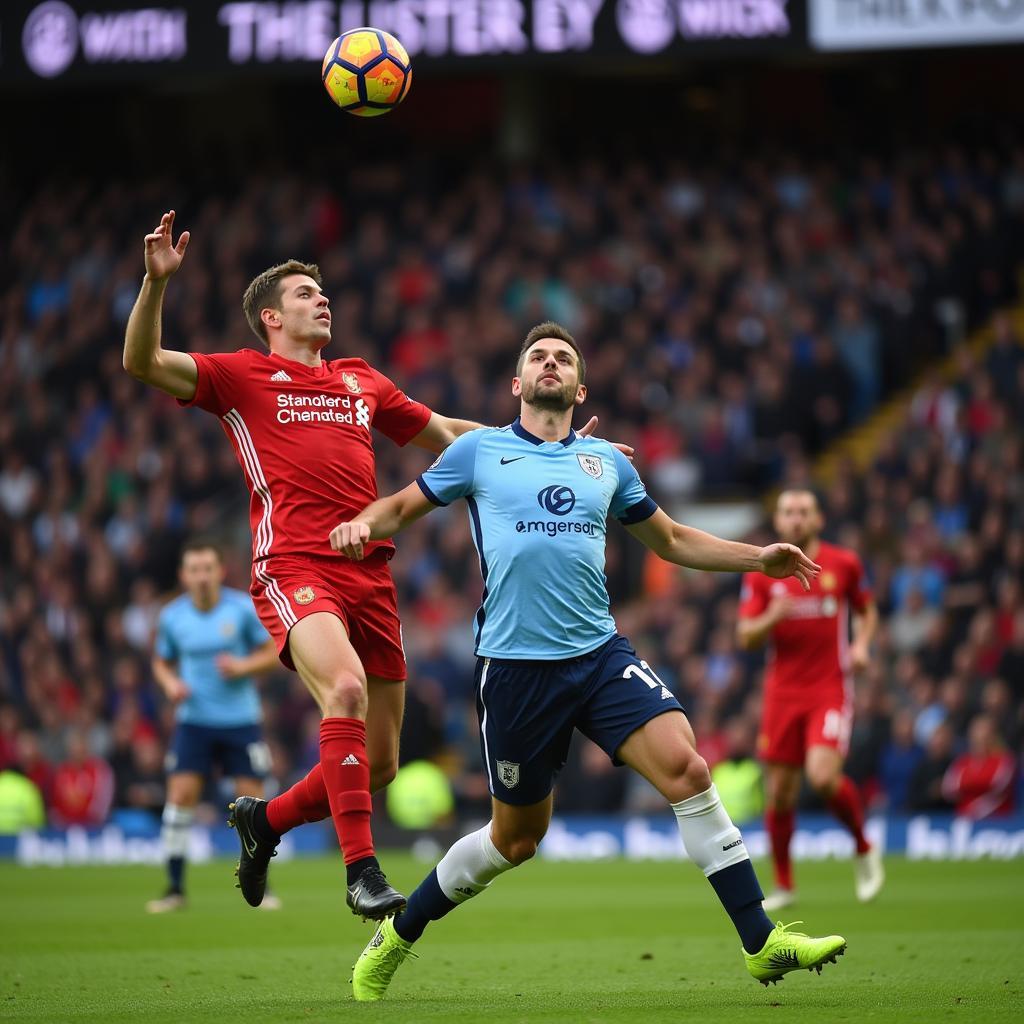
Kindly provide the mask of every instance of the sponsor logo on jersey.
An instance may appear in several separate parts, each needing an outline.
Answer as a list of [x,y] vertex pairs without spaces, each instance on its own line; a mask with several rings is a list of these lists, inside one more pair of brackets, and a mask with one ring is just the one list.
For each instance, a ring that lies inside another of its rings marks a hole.
[[313,602],[315,598],[315,592],[311,586],[303,586],[294,591],[293,598],[296,603],[302,605],[307,605]]
[[271,382],[291,382],[292,379],[283,369],[276,372],[269,378]]
[[355,373],[347,372],[341,372],[342,381],[347,389],[354,394],[362,394],[362,389],[359,380]]
[[520,775],[520,764],[503,761],[497,761],[496,765],[502,785],[507,789],[513,789],[518,784]]
[[276,399],[278,410],[275,416],[278,422],[285,425],[295,423],[332,423],[361,426],[369,432],[371,416],[371,410],[362,397],[354,401],[348,395],[278,393]]
[[546,511],[554,515],[563,516],[568,515],[576,505],[576,497],[571,488],[563,485],[552,485],[540,491],[537,496],[538,505]]
[[599,456],[586,454],[577,454],[577,459],[582,470],[590,476],[597,479],[603,476],[603,461]]

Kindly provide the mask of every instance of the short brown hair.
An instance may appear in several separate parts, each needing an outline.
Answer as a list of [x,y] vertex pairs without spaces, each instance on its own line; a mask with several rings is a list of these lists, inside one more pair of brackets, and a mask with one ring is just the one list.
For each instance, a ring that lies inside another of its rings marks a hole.
[[223,563],[223,553],[220,544],[212,538],[199,536],[195,536],[186,540],[181,549],[180,560],[181,564],[184,564],[185,558],[189,553],[208,551],[213,551],[217,558],[218,562]]
[[521,376],[526,354],[535,343],[544,338],[552,338],[564,341],[571,346],[576,355],[579,373],[579,383],[583,384],[585,379],[586,365],[581,349],[569,331],[558,323],[551,321],[547,321],[533,327],[526,336],[517,361],[516,376]]
[[242,300],[243,311],[252,330],[263,343],[269,347],[269,343],[265,327],[260,315],[264,307],[280,310],[281,280],[287,276],[299,274],[308,276],[314,280],[319,287],[323,283],[318,265],[291,259],[259,274],[247,287]]

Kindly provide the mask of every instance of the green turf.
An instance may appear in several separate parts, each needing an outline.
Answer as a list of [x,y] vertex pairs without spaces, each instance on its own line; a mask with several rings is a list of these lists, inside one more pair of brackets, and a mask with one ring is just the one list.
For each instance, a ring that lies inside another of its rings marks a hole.
[[[338,862],[305,860],[273,865],[276,887],[287,906],[278,915],[248,909],[230,883],[231,866],[222,862],[190,870],[191,907],[184,913],[154,917],[142,913],[143,902],[161,889],[161,874],[152,868],[0,868],[0,1020],[44,1022],[293,1022],[380,1021],[553,1022],[719,1022],[996,1021],[1024,1019],[1024,873],[1020,863],[914,863],[889,861],[889,886],[876,906],[862,907],[854,902],[849,864],[798,864],[803,901],[785,920],[804,918],[809,933],[841,932],[849,941],[849,953],[819,976],[799,971],[767,990],[747,977],[732,930],[703,878],[689,865],[621,862],[575,865],[536,862],[499,880],[487,894],[430,929],[418,947],[422,959],[402,966],[385,1003],[366,1005],[350,1001],[348,969],[370,933],[344,909]],[[410,891],[425,869],[404,856],[385,858],[393,881]]]

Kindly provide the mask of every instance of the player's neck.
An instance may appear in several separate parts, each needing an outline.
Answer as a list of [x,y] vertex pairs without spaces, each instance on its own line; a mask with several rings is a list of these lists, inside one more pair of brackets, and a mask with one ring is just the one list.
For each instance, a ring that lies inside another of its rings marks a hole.
[[815,536],[808,539],[801,547],[806,555],[813,560],[815,559],[820,548],[821,543],[819,537]]
[[190,598],[195,608],[202,612],[208,612],[218,604],[220,596],[220,591],[218,587],[216,590],[212,591],[208,601],[203,599],[198,595],[190,595]]
[[525,430],[544,441],[551,442],[559,442],[569,436],[571,430],[572,408],[561,412],[546,410],[538,410],[524,403],[521,407],[520,418],[520,423]]
[[320,348],[311,348],[309,343],[283,336],[274,339],[270,347],[272,353],[286,359],[300,363],[308,367],[319,367],[322,362],[320,354]]

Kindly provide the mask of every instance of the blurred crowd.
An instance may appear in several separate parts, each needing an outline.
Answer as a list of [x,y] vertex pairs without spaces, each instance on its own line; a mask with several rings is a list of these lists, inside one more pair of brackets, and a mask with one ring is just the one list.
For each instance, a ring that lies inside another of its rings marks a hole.
[[[331,355],[361,355],[438,412],[495,424],[516,414],[508,383],[526,328],[550,317],[573,329],[588,355],[588,414],[599,414],[601,434],[636,446],[637,466],[657,500],[673,512],[700,498],[758,499],[777,484],[810,482],[811,458],[922,370],[951,355],[958,361],[954,384],[934,372],[916,392],[905,423],[886,440],[867,473],[846,465],[824,495],[828,537],[861,552],[884,617],[872,668],[860,682],[850,771],[877,807],[998,812],[1014,806],[1024,702],[1023,354],[1010,320],[996,311],[1016,300],[1016,269],[1024,260],[1024,152],[945,150],[841,162],[781,153],[729,164],[588,159],[533,165],[378,160],[339,181],[256,170],[243,180],[40,181],[22,196],[8,233],[0,314],[0,769],[15,765],[39,786],[50,822],[95,824],[124,808],[158,813],[163,801],[163,757],[173,718],[148,669],[155,616],[175,587],[179,547],[188,535],[213,532],[228,543],[230,584],[248,587],[245,485],[217,421],[136,384],[120,367],[124,326],[142,277],[142,238],[170,204],[193,236],[184,264],[166,292],[165,345],[211,353],[258,345],[242,317],[240,297],[252,275],[290,256],[319,262],[335,319]],[[613,524],[607,576],[619,625],[688,709],[707,758],[725,765],[750,758],[761,664],[734,643],[738,580],[659,569]],[[450,773],[459,809],[486,806],[471,698],[471,618],[481,590],[466,518],[456,507],[407,532],[394,559],[411,673],[402,759],[433,758]],[[262,682],[277,784],[286,785],[317,758],[317,716],[297,677],[280,671]],[[559,785],[562,810],[646,809],[651,794],[579,742]],[[963,759],[1005,755],[1011,767],[1004,800],[972,805]],[[413,479],[430,458],[378,439],[379,489],[386,494]],[[977,357],[963,339],[994,316],[997,342]]]

